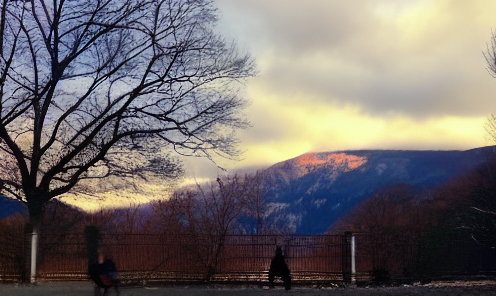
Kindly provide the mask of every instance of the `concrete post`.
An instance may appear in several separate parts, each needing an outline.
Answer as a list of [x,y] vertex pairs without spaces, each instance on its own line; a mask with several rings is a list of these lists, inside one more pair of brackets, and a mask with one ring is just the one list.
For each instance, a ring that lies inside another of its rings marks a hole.
[[342,242],[342,269],[343,279],[344,283],[350,284],[354,284],[356,281],[356,263],[355,250],[356,252],[355,237],[352,232],[345,232]]
[[36,283],[36,273],[37,265],[36,267],[37,257],[38,238],[38,234],[36,229],[34,228],[31,234],[31,260],[30,279],[30,283],[32,284]]
[[351,236],[350,250],[351,248],[351,281],[352,283],[356,283],[356,259],[355,255],[356,253],[355,236],[353,233]]

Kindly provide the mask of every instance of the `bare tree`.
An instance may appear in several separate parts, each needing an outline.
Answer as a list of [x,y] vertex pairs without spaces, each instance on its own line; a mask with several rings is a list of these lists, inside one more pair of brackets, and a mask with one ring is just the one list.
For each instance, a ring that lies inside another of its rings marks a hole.
[[[478,242],[482,240],[493,248],[496,248],[496,243],[494,237],[494,231],[496,227],[496,205],[494,197],[495,183],[494,177],[495,173],[493,167],[496,157],[492,149],[492,154],[489,158],[485,174],[488,179],[492,181],[484,187],[480,188],[473,194],[472,203],[468,208],[473,214],[467,215],[464,223],[464,227],[472,231],[471,237]],[[492,31],[491,38],[491,46],[487,45],[487,50],[484,54],[487,64],[488,70],[493,77],[496,78],[496,35]],[[492,142],[496,144],[496,115],[493,113],[487,117],[485,125],[486,133]]]
[[486,134],[490,141],[494,143],[496,143],[496,114],[492,113],[486,119],[486,121],[484,127],[486,131]]
[[464,184],[468,189],[463,199],[459,201],[459,208],[456,214],[453,222],[456,227],[468,233],[473,240],[479,244],[491,248],[496,249],[496,239],[494,235],[496,231],[496,201],[495,197],[496,193],[496,157],[493,156],[459,182]]
[[[0,27],[0,152],[12,170],[2,172],[3,190],[27,204],[33,229],[32,250],[36,251],[36,240],[44,204],[51,199],[64,193],[92,189],[84,181],[112,176],[145,178],[150,175],[176,177],[181,171],[181,165],[172,157],[171,150],[183,155],[237,157],[235,130],[249,126],[240,111],[246,104],[242,90],[244,79],[254,75],[254,63],[247,54],[239,54],[236,47],[214,33],[217,13],[212,1],[139,0],[53,1],[2,1]],[[32,281],[36,265],[32,264]]]
[[491,46],[487,45],[487,51],[483,53],[487,63],[488,70],[493,77],[496,77],[496,35],[492,31],[491,38]]
[[265,192],[265,188],[264,175],[263,171],[258,171],[253,174],[245,174],[243,177],[243,181],[247,190],[244,194],[248,195],[247,196],[247,207],[248,205],[247,217],[246,217],[248,221],[255,221],[254,225],[250,225],[250,222],[245,228],[245,233],[254,234],[262,234],[268,231],[267,226],[265,223],[267,210],[267,205],[264,198]]
[[183,208],[188,227],[188,233],[193,239],[197,247],[195,251],[196,256],[205,268],[205,280],[209,281],[216,272],[227,235],[235,233],[239,225],[238,220],[239,217],[248,213],[249,209],[248,203],[249,197],[247,185],[238,174],[232,177],[217,178],[216,182],[211,183],[206,186],[199,186],[194,193],[190,192],[187,196],[185,207]]
[[404,272],[411,271],[414,267],[416,258],[412,252],[421,236],[432,227],[430,214],[430,210],[426,205],[422,206],[421,197],[414,195],[414,190],[410,185],[402,184],[395,184],[384,188],[377,191],[371,196],[351,210],[342,220],[337,222],[330,228],[328,232],[342,233],[348,230],[359,234],[361,248],[371,260],[373,275],[377,280],[383,280],[388,277],[390,272]]
[[177,234],[187,237],[185,248],[192,254],[203,269],[205,280],[210,280],[217,270],[220,258],[223,251],[227,236],[231,234],[238,234],[242,232],[240,218],[246,217],[258,218],[257,214],[262,215],[263,211],[259,193],[260,188],[255,188],[255,185],[259,186],[256,179],[261,175],[235,175],[219,178],[214,182],[175,192],[172,198],[166,201],[160,201],[156,203],[154,209],[166,231],[172,234]]
[[[485,58],[487,63],[487,68],[491,76],[496,77],[496,35],[492,31],[491,38],[491,45],[487,45],[486,52],[483,52]],[[486,132],[491,141],[496,142],[496,114],[490,114],[486,120],[485,126]]]

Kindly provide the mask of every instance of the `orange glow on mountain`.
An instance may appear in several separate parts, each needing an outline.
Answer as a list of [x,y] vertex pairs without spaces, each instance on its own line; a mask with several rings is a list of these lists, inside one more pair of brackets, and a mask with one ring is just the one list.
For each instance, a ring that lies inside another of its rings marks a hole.
[[363,157],[359,156],[351,155],[344,153],[337,153],[328,155],[324,155],[315,153],[308,153],[303,155],[296,158],[297,163],[301,166],[306,166],[310,165],[313,166],[317,166],[325,164],[333,164],[342,166],[346,165],[348,169],[354,169],[359,167],[367,162],[367,157]]

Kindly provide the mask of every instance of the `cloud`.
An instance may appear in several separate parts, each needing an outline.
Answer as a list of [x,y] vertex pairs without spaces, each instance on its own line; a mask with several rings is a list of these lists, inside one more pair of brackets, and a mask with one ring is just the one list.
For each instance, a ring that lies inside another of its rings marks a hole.
[[[349,105],[343,108],[336,105],[322,104],[289,104],[283,100],[272,99],[270,100],[260,100],[266,103],[257,104],[249,113],[256,124],[253,128],[242,134],[242,141],[246,150],[245,157],[247,161],[238,163],[232,163],[231,166],[237,167],[250,164],[268,165],[281,161],[312,151],[331,151],[361,149],[465,149],[486,145],[484,138],[484,117],[463,117],[449,116],[435,117],[418,120],[394,113],[379,117],[364,113],[360,106]],[[271,122],[272,117],[267,117],[268,111],[263,112],[266,110],[277,110],[276,119]],[[294,100],[304,102],[306,97],[294,98]]]
[[233,15],[249,16],[250,21],[247,25],[238,24],[236,36],[253,48],[262,70],[254,85],[268,94],[285,94],[304,93],[308,95],[308,100],[342,104],[359,104],[368,112],[379,115],[391,112],[400,112],[413,117],[429,117],[437,114],[464,116],[482,115],[489,108],[496,109],[493,97],[486,95],[494,92],[491,78],[487,73],[482,52],[489,40],[491,27],[496,21],[492,12],[496,10],[496,3],[489,1],[468,2],[464,1],[354,1],[230,1],[228,5],[224,0],[220,2]]
[[[310,151],[332,151],[354,149],[468,149],[489,144],[484,139],[483,125],[486,115],[496,110],[496,96],[495,81],[487,71],[483,53],[496,25],[496,2],[491,0],[467,1],[435,0],[411,0],[407,1],[387,0],[356,0],[352,1],[330,0],[251,0],[217,0],[222,16],[219,28],[226,36],[236,39],[240,46],[251,52],[258,62],[260,74],[248,83],[247,88],[253,102],[246,112],[255,127],[240,133],[245,160],[239,162],[221,161],[221,166],[231,170],[247,166],[270,165]],[[215,165],[195,161],[191,168],[199,178],[219,172]]]

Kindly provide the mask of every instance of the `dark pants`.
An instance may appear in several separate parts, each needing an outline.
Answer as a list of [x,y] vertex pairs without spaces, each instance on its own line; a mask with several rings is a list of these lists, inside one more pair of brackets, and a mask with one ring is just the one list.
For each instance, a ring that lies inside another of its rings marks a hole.
[[269,273],[269,283],[272,284],[274,284],[273,283],[275,276],[279,277],[283,280],[285,289],[288,290],[292,289],[291,288],[291,277],[289,274],[285,275],[273,275]]

